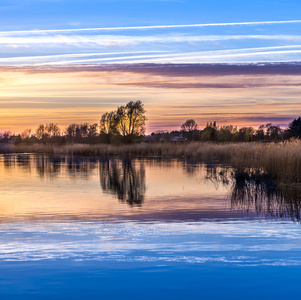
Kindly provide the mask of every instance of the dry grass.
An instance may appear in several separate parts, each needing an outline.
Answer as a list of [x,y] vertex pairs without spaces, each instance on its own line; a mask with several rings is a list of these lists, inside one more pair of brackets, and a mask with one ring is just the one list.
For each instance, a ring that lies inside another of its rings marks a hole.
[[0,153],[2,154],[11,153],[15,152],[15,147],[14,145],[4,144],[0,144]]
[[284,182],[288,182],[301,183],[301,140],[295,140],[289,142],[264,144],[262,143],[233,143],[225,144],[203,143],[199,142],[186,144],[146,144],[124,145],[117,146],[101,144],[97,145],[92,145],[78,144],[61,146],[45,145],[14,146],[10,145],[0,147],[0,152],[5,153],[49,153],[75,155],[114,156],[147,157],[187,157],[205,160],[216,160],[246,167],[262,168],[276,178]]

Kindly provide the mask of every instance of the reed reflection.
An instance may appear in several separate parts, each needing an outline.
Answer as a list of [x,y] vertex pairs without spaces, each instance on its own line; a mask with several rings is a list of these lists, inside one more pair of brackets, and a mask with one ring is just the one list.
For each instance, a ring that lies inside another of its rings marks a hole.
[[256,211],[259,215],[263,215],[275,218],[282,218],[289,219],[300,222],[301,220],[301,191],[300,187],[282,185],[276,182],[267,174],[263,172],[251,170],[237,170],[234,175],[234,183],[231,194],[231,208],[235,210],[239,210],[247,212],[252,211]]
[[217,185],[222,184],[230,187],[228,198],[230,200],[231,210],[239,212],[250,213],[254,212],[262,216],[278,219],[289,219],[293,221],[301,222],[301,188],[297,186],[292,186],[284,185],[272,179],[270,175],[260,169],[236,168],[232,168],[215,165],[206,165],[206,175],[205,179],[211,181]]
[[101,162],[99,167],[100,173],[100,180],[101,186],[103,191],[116,195],[121,202],[125,202],[132,206],[141,206],[144,200],[146,190],[145,177],[145,172],[144,163],[140,161],[134,162],[129,159],[120,160],[108,159],[108,160]]

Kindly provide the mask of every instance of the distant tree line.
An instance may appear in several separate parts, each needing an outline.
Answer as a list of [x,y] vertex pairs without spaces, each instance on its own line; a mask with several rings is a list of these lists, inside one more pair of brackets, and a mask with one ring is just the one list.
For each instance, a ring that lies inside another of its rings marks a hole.
[[144,106],[141,101],[130,101],[126,105],[118,107],[115,111],[107,112],[102,115],[99,123],[87,124],[71,124],[63,130],[55,123],[41,124],[33,132],[30,128],[25,130],[20,134],[16,135],[9,132],[0,133],[0,143],[21,144],[55,144],[59,145],[77,143],[95,144],[100,143],[107,143],[118,144],[122,143],[153,142],[178,142],[201,141],[224,142],[280,141],[292,138],[301,138],[301,117],[294,119],[285,130],[270,123],[261,126],[257,129],[250,127],[244,127],[240,128],[231,125],[219,126],[214,122],[208,122],[205,128],[200,129],[195,120],[191,119],[186,120],[181,126],[179,130],[169,131],[160,130],[145,137],[145,123],[146,119]]
[[168,131],[160,130],[151,134],[151,135],[146,138],[146,141],[151,142],[162,142],[166,141],[173,142],[196,141],[230,142],[272,141],[280,141],[292,138],[301,138],[301,116],[291,122],[285,130],[276,125],[268,124],[259,126],[257,130],[252,127],[243,127],[239,128],[233,125],[219,126],[214,122],[207,123],[206,127],[203,129],[199,129],[198,125],[193,119],[189,119],[184,123],[181,126],[180,130]]

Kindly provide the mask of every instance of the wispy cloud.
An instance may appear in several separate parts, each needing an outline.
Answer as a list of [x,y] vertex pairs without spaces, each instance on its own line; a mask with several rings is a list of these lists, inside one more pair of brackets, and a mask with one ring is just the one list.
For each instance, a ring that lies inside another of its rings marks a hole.
[[258,76],[271,75],[294,75],[301,76],[301,63],[293,62],[291,63],[277,63],[225,64],[211,64],[207,63],[203,64],[192,63],[188,64],[177,64],[173,63],[169,64],[144,63],[130,64],[122,64],[118,63],[112,64],[78,64],[76,65],[68,64],[61,66],[42,64],[18,66],[10,66],[0,65],[0,72],[12,71],[30,73],[28,74],[51,73],[78,73],[82,72],[103,73],[124,73],[143,74],[147,76],[165,76],[170,78],[175,77],[204,77],[227,76],[254,75]]
[[[0,32],[0,64],[11,65],[24,65],[28,64],[37,65],[99,64],[108,64],[167,63],[226,63],[269,62],[289,62],[301,60],[301,35],[296,34],[296,30],[287,31],[263,30],[266,25],[294,24],[295,28],[301,20],[289,20],[287,21],[269,21],[226,23],[194,24],[182,25],[165,25],[121,27],[86,28],[39,30],[5,31]],[[224,26],[233,26],[233,30],[219,30]],[[249,26],[248,30],[237,28],[237,26]],[[144,30],[143,34],[136,30]],[[208,27],[218,27],[213,30]],[[197,30],[204,27],[209,29]],[[162,31],[158,29],[167,29]],[[45,55],[36,55],[45,53]]]
[[59,45],[59,44],[74,45],[81,48],[84,45],[90,45],[92,44],[106,46],[118,46],[132,45],[142,43],[176,43],[208,42],[235,40],[263,40],[288,41],[301,42],[301,35],[200,35],[168,34],[166,35],[146,35],[142,36],[126,35],[56,35],[50,36],[46,35],[34,36],[8,36],[0,37],[0,44],[7,45],[35,45],[46,46],[50,44],[54,44]]
[[167,51],[136,51],[114,52],[76,53],[57,55],[33,56],[10,57],[6,58],[0,58],[0,64],[7,65],[30,65],[34,66],[43,65],[64,65],[77,64],[114,63],[122,64],[127,63],[133,64],[142,63],[197,63],[220,63],[235,62],[251,60],[255,62],[259,62],[268,60],[275,61],[280,61],[285,58],[285,61],[296,61],[296,59],[301,53],[301,45],[289,45],[287,46],[259,47],[255,48],[249,48],[207,51],[189,52],[174,53]]
[[115,56],[127,54],[142,54],[161,53],[168,52],[166,51],[132,51],[128,52],[119,52],[87,53],[77,53],[67,54],[51,55],[29,56],[14,57],[0,58],[0,64],[3,63],[18,63],[16,64],[25,63],[30,63],[30,65],[34,65],[36,63],[46,64],[53,61],[58,62],[56,61],[61,62],[62,60],[78,58],[93,57],[97,57],[101,56],[103,57],[107,57],[107,58],[113,55]]
[[169,54],[160,54],[136,55],[115,57],[83,59],[77,60],[55,62],[43,63],[45,64],[60,65],[78,63],[82,64],[89,63],[98,63],[96,62],[106,63],[156,63],[228,63],[245,62],[243,61],[256,62],[267,61],[267,60],[276,62],[283,61],[296,61],[301,54],[301,50],[281,50],[273,51],[239,52],[234,50],[225,52],[220,51],[204,52],[197,52]]
[[190,24],[166,25],[137,26],[127,27],[107,27],[85,28],[59,29],[32,30],[12,31],[0,31],[0,35],[15,34],[28,34],[55,33],[72,32],[95,31],[109,31],[132,30],[140,30],[155,29],[190,28],[212,27],[227,26],[241,26],[264,25],[287,24],[292,24],[301,23],[301,20],[279,20],[277,21],[266,21],[244,22],[217,23]]

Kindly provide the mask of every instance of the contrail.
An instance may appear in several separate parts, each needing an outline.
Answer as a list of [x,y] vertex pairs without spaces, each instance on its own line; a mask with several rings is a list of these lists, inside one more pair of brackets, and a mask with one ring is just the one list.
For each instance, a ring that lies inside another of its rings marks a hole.
[[[242,57],[276,54],[297,54],[301,53],[301,45],[288,45],[284,46],[259,47],[253,48],[243,48],[223,50],[202,51],[183,53],[173,53],[166,51],[148,51],[126,52],[93,53],[66,54],[58,55],[33,56],[21,57],[16,57],[0,58],[0,63],[4,63],[4,64],[13,62],[13,65],[27,66],[28,65],[36,66],[51,65],[62,65],[84,63],[88,63],[88,64],[100,62],[104,63],[108,62],[121,61],[125,62],[129,60],[140,61],[141,59],[148,60],[149,62],[166,60],[167,59],[174,61],[186,59],[215,58]],[[92,58],[87,57],[99,56]],[[275,50],[277,51],[270,51]]]
[[64,54],[46,55],[34,56],[30,56],[12,57],[0,58],[0,62],[6,62],[22,60],[28,60],[30,61],[35,60],[39,60],[55,58],[75,58],[79,57],[100,56],[107,56],[116,55],[133,54],[137,54],[158,53],[166,53],[170,51],[129,51],[127,52],[104,52],[98,53],[100,52],[94,53],[84,53]]
[[0,31],[0,35],[15,34],[30,34],[49,33],[72,32],[95,31],[110,31],[133,30],[138,30],[159,29],[182,28],[192,28],[211,27],[226,26],[261,25],[284,24],[301,23],[301,20],[288,20],[284,21],[263,21],[247,22],[217,23],[197,24],[175,25],[161,25],[145,26],[123,27],[111,27],[89,28],[63,29],[57,29],[35,30],[11,31]]

